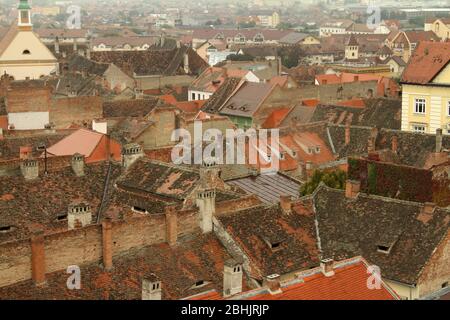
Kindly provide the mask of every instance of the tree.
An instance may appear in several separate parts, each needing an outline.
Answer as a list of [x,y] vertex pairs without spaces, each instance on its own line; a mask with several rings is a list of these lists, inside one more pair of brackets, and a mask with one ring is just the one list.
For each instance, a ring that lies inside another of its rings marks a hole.
[[312,194],[321,182],[322,182],[329,187],[337,189],[344,189],[346,181],[346,173],[343,171],[338,169],[338,170],[330,172],[326,172],[321,170],[315,170],[311,178],[308,182],[301,186],[300,191],[301,196]]

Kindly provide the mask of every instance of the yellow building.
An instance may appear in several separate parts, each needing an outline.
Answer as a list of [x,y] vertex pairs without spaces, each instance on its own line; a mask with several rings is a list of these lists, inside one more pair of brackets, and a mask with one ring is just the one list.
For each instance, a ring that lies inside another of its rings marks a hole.
[[14,80],[35,79],[57,72],[58,66],[57,60],[51,52],[42,42],[32,29],[31,16],[31,8],[27,0],[20,0],[18,8],[18,18],[17,25],[13,25],[0,41],[0,75],[7,74],[11,76]]
[[440,18],[438,19],[432,19],[425,22],[424,29],[426,31],[432,31],[443,41],[447,41],[445,40],[450,39],[450,18]]
[[426,133],[436,133],[436,129],[442,129],[444,134],[450,134],[450,43],[434,42],[421,42],[414,53],[402,76],[402,130]]

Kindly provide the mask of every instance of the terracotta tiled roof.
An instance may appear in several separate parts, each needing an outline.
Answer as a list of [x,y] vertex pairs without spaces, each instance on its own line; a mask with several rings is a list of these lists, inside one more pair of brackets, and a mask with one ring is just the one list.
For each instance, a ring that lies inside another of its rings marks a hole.
[[284,107],[276,109],[272,112],[262,125],[262,128],[277,128],[287,115],[292,109],[293,108]]
[[301,207],[294,205],[290,214],[285,214],[277,204],[269,207],[257,207],[237,212],[231,215],[221,216],[217,218],[223,226],[249,258],[251,262],[251,277],[260,280],[264,277],[275,273],[284,274],[295,271],[304,270],[318,265],[318,250],[313,216]]
[[[57,220],[58,216],[67,214],[69,205],[83,202],[90,205],[92,212],[92,218],[95,222],[101,204],[108,170],[107,163],[86,164],[84,169],[85,175],[79,177],[74,174],[70,165],[59,168],[50,168],[50,159],[48,173],[44,174],[43,159],[40,163],[40,176],[34,180],[26,181],[23,177],[13,176],[7,176],[1,177],[0,192],[0,224],[15,227],[14,231],[7,233],[0,233],[0,243],[10,240],[28,238],[33,227],[38,226],[45,228],[46,232],[51,232],[67,230],[67,220]],[[113,164],[110,179],[109,191],[121,171],[120,165]],[[8,194],[8,197],[1,197]]]
[[303,276],[296,280],[281,286],[281,293],[277,294],[272,294],[265,290],[261,293],[255,292],[247,292],[242,295],[249,300],[392,300],[399,299],[395,293],[383,283],[381,283],[380,289],[369,289],[367,285],[367,280],[371,275],[365,262],[360,260],[349,264],[334,268],[334,275],[327,277],[322,273],[320,269],[308,276]]
[[450,43],[434,42],[421,42],[414,52],[402,76],[402,82],[416,84],[429,84],[450,61]]

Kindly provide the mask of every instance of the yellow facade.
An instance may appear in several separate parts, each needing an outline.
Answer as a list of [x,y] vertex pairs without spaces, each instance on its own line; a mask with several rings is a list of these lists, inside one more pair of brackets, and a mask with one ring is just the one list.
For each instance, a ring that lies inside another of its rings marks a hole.
[[443,22],[439,19],[432,23],[425,23],[424,31],[432,31],[443,41],[450,39],[450,25]]
[[[416,85],[404,84],[402,98],[402,131],[421,131],[417,129],[424,128],[424,132],[434,134],[438,128],[442,128],[444,134],[450,134],[450,64],[442,71],[436,77],[431,84],[425,85]],[[422,101],[425,101],[425,113],[417,113],[416,104]]]

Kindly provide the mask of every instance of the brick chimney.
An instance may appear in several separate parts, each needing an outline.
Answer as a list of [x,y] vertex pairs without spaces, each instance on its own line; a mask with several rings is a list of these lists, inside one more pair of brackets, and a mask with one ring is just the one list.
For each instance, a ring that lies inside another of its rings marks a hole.
[[242,292],[243,269],[242,264],[234,259],[230,259],[225,261],[224,265],[223,282],[223,296],[226,297],[234,295]]
[[273,294],[271,295],[282,293],[280,282],[280,275],[278,274],[273,274],[266,277],[266,284],[270,294]]
[[167,243],[171,246],[173,246],[176,244],[177,240],[178,229],[177,224],[177,214],[176,207],[174,206],[167,206],[165,207],[166,229],[166,239]]
[[351,180],[347,180],[346,183],[345,196],[352,199],[357,197],[357,196],[360,191],[360,185],[361,185],[360,181]]
[[142,282],[142,300],[161,300],[162,298],[162,284],[160,280],[153,274],[152,274],[148,277],[143,279]]
[[216,196],[215,189],[208,189],[197,192],[196,204],[199,209],[199,219],[200,227],[203,233],[207,233],[212,231],[213,226],[212,219],[215,213],[215,198]]
[[136,160],[140,158],[144,155],[142,147],[138,144],[136,143],[132,143],[124,146],[122,150],[122,165],[126,168],[130,167]]
[[395,135],[394,135],[391,140],[391,148],[392,152],[397,153],[398,149],[398,137]]
[[21,162],[20,166],[21,172],[25,180],[33,180],[39,177],[39,165],[37,160],[33,159],[25,159]]
[[327,277],[333,276],[334,274],[334,260],[330,258],[326,259],[322,259],[320,263],[321,269],[322,269],[322,273]]
[[291,196],[282,196],[284,195],[280,196],[280,204],[282,211],[286,214],[287,214],[291,213],[292,207],[292,201]]
[[72,169],[76,176],[79,177],[84,176],[84,155],[78,154],[80,153],[76,153],[72,156],[71,163]]
[[92,213],[91,208],[88,204],[82,203],[78,204],[68,206],[68,226],[69,230],[74,229],[78,227],[83,227],[92,223]]
[[439,128],[437,129],[436,130],[436,153],[440,153],[442,150],[442,140],[443,142],[442,130],[443,129]]
[[103,266],[106,271],[110,271],[113,267],[113,262],[112,257],[113,253],[112,244],[112,222],[110,218],[105,218],[102,222],[102,250]]
[[26,159],[30,159],[32,155],[32,146],[20,146],[19,149],[19,158],[22,160]]
[[349,145],[350,143],[350,123],[348,123],[350,122],[346,123],[345,128],[345,145]]
[[45,251],[44,234],[43,230],[35,230],[31,236],[31,259],[32,279],[37,286],[41,286],[41,285],[45,284],[46,279],[45,278],[46,269],[45,256]]

